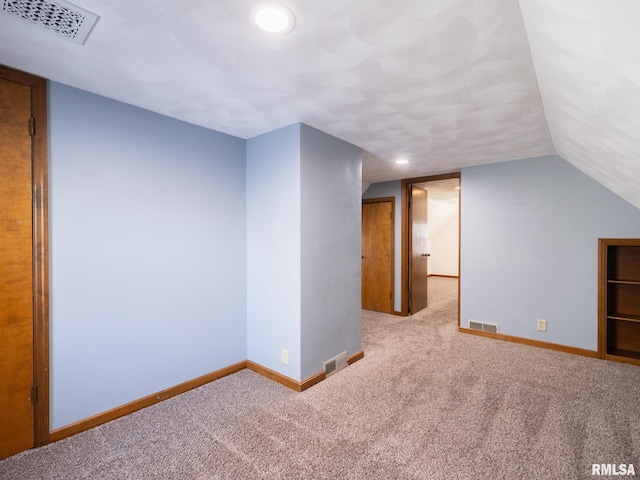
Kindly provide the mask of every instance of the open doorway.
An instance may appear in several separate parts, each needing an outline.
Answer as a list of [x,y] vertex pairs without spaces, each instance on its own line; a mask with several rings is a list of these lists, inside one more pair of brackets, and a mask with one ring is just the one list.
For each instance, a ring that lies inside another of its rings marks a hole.
[[[458,306],[459,302],[460,254],[460,173],[442,175],[407,179],[402,181],[402,290],[401,294],[402,314],[410,315],[425,307],[423,297],[428,299],[426,291],[429,277],[458,278]],[[421,232],[426,231],[426,239],[421,242],[416,236],[416,230]],[[420,192],[419,198],[413,198],[416,192]],[[426,207],[426,213],[421,212]]]

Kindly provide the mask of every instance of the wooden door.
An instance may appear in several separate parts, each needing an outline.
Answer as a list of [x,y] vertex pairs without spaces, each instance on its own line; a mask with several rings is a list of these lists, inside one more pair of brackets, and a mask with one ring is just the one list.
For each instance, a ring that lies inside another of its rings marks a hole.
[[30,88],[0,79],[0,172],[0,273],[0,329],[2,336],[0,352],[0,423],[2,431],[0,437],[0,456],[4,457],[32,447],[34,443],[34,421],[31,397],[33,381],[33,314],[31,190],[31,141],[28,122],[31,117]]
[[394,253],[394,208],[395,200],[390,198],[363,200],[362,211],[362,308],[389,313],[393,313]]
[[427,306],[428,300],[427,286],[428,280],[428,273],[427,262],[429,254],[427,250],[428,246],[428,198],[426,189],[411,184],[409,205],[410,247],[409,288],[409,310],[411,314],[418,312]]
[[[0,314],[0,459],[48,441],[48,412],[36,422],[35,395],[40,381],[44,382],[42,393],[48,399],[48,379],[42,380],[48,375],[47,340],[42,337],[48,334],[46,292],[45,284],[46,274],[46,242],[41,239],[46,236],[45,209],[41,208],[45,199],[46,168],[41,161],[44,157],[43,138],[34,139],[35,122],[32,109],[34,77],[0,67]],[[39,93],[44,101],[44,85],[42,79],[37,79]],[[40,403],[38,413],[48,410],[48,401]],[[33,160],[34,143],[36,143],[38,161],[35,169]],[[37,118],[44,117],[41,110]],[[35,360],[39,355],[38,368]],[[41,206],[33,208],[38,201]]]

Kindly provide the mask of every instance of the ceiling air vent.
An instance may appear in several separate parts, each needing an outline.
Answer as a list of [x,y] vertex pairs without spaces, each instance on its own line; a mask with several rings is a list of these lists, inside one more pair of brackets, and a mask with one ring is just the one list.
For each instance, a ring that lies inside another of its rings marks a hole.
[[41,27],[78,44],[83,44],[98,18],[98,16],[62,0],[2,0],[2,15]]

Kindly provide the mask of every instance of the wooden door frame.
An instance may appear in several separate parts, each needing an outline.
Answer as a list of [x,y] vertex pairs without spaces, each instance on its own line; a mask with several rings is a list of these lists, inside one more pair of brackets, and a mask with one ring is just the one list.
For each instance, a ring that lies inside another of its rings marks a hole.
[[[402,257],[401,261],[402,267],[401,276],[401,315],[407,316],[410,314],[409,309],[409,264],[411,256],[409,250],[409,191],[412,184],[456,178],[461,179],[461,172],[454,172],[445,174],[429,176],[408,178],[401,181],[401,228],[402,242],[401,247]],[[458,246],[458,326],[460,326],[460,257],[461,231],[461,204],[459,195],[458,206],[458,227],[459,231]]]
[[396,235],[395,228],[395,219],[396,215],[395,210],[395,204],[396,198],[392,196],[390,197],[362,198],[362,204],[379,203],[384,203],[388,202],[391,203],[391,224],[392,228],[391,245],[391,252],[392,256],[391,261],[391,308],[388,313],[395,313],[395,256]]
[[47,117],[47,84],[45,79],[7,67],[0,65],[0,79],[30,87],[31,91],[32,139],[32,202],[33,242],[32,246],[33,266],[33,349],[34,357],[33,361],[34,409],[34,446],[41,446],[49,442],[49,403],[50,389],[49,366],[50,362],[49,353],[49,245],[48,222],[48,159],[47,146],[48,140]]

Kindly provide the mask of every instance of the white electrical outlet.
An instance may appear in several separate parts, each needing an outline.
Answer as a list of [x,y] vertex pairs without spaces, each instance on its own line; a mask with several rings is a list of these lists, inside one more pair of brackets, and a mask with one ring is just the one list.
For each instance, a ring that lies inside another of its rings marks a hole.
[[284,365],[288,365],[289,361],[289,355],[288,350],[283,348],[282,351],[282,362]]
[[546,332],[547,330],[547,321],[543,319],[538,319],[537,322],[537,330],[542,332]]

